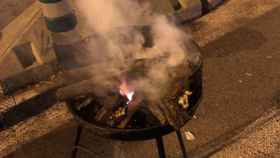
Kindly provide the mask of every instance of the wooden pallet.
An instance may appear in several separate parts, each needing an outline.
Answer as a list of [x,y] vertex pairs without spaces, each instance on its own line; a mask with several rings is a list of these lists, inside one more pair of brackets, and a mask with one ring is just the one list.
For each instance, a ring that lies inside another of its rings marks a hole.
[[0,40],[0,63],[3,62],[10,53],[15,53],[15,48],[20,47],[24,44],[29,44],[32,50],[32,53],[35,59],[35,63],[40,64],[46,63],[55,60],[55,54],[52,48],[51,43],[51,38],[50,34],[45,26],[44,22],[39,5],[39,3],[35,2],[20,15],[2,30],[2,37]]

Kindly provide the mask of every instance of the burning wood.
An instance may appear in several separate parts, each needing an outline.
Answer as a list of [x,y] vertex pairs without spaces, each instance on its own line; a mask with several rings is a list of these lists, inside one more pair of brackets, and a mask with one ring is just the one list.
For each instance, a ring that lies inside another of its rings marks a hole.
[[132,108],[128,108],[126,116],[117,127],[120,128],[126,128],[126,127],[129,122],[129,120],[130,122],[134,114],[138,109],[138,106],[136,106]]
[[[135,99],[135,100],[125,105],[118,107],[116,110],[109,113],[109,116],[105,117],[107,115],[103,115],[103,120],[104,119],[106,120],[105,122],[112,127],[123,128],[127,128],[127,127],[130,121],[131,122],[134,115],[141,107],[141,106],[139,103],[140,99]],[[108,114],[108,110],[107,113]]]
[[189,101],[188,100],[190,95],[192,95],[192,92],[188,91],[185,91],[184,95],[179,98],[178,103],[180,105],[185,109],[187,109],[189,106]]
[[182,126],[184,123],[184,117],[182,117],[188,108],[189,106],[189,96],[193,94],[188,89],[188,76],[183,76],[188,73],[189,65],[187,64],[176,67],[168,71],[167,72],[170,77],[170,81],[163,85],[157,100],[150,100],[151,97],[156,98],[153,96],[147,96],[149,95],[144,88],[136,84],[138,79],[146,75],[150,64],[157,63],[166,58],[162,57],[157,61],[153,61],[148,59],[139,60],[133,65],[131,69],[124,74],[122,79],[111,85],[105,85],[96,84],[94,78],[87,79],[64,87],[57,90],[56,94],[58,99],[62,101],[65,100],[73,100],[73,98],[87,98],[77,104],[76,105],[76,109],[81,110],[91,107],[95,110],[90,110],[86,112],[92,111],[92,119],[98,122],[109,125],[111,127],[124,128],[128,128],[130,123],[134,120],[134,115],[141,110],[144,105],[147,108],[161,124],[169,124],[176,128]]
[[[59,89],[56,94],[59,100],[68,100],[71,102],[73,99],[81,97],[85,99],[84,101],[78,103],[75,108],[89,114],[85,114],[90,120],[108,125],[112,127],[123,128],[130,128],[129,124],[135,120],[135,115],[145,107],[149,110],[152,115],[162,124],[169,124],[176,128],[181,127],[184,123],[185,118],[184,116],[189,107],[189,101],[192,94],[189,90],[189,75],[192,74],[192,61],[187,61],[190,59],[182,57],[183,59],[178,62],[178,58],[181,58],[182,53],[161,53],[170,50],[162,50],[165,49],[155,43],[155,45],[137,50],[132,60],[128,60],[124,65],[116,65],[105,62],[101,63],[102,71],[98,69],[93,71],[95,75],[87,79]],[[121,51],[128,51],[126,47],[121,47]],[[113,69],[113,75],[106,72]],[[109,85],[106,85],[109,77],[115,76],[109,79]],[[196,49],[195,46],[188,49]],[[183,51],[180,49],[176,49],[176,51]],[[115,95],[110,95],[111,92]]]
[[148,106],[148,108],[152,113],[160,122],[162,124],[166,124],[167,123],[167,119],[166,118],[159,107],[157,103],[156,105],[152,105]]
[[[128,127],[134,116],[136,112],[140,110],[145,105],[158,120],[162,124],[169,124],[175,127],[179,127],[184,123],[184,119],[181,115],[187,107],[183,107],[180,103],[180,97],[172,97],[164,98],[159,102],[155,103],[149,102],[146,104],[142,104],[146,99],[143,94],[135,90],[133,86],[125,80],[122,81],[119,87],[119,92],[113,90],[113,94],[104,96],[94,96],[96,86],[92,80],[85,80],[66,87],[62,88],[57,91],[57,97],[61,100],[65,100],[80,97],[78,96],[88,98],[76,105],[78,110],[82,110],[83,108],[87,108],[87,106],[93,106],[95,112],[93,120],[109,125],[111,127],[124,128],[128,128]],[[185,97],[187,95],[191,95],[192,92],[186,91],[183,95],[184,106],[188,106],[188,102]],[[176,91],[182,91],[181,88]]]
[[[126,107],[127,99],[121,96],[120,94],[116,93],[114,94],[116,95],[111,96],[108,98],[104,98],[104,105],[102,105],[102,107],[97,113],[95,117],[96,120],[99,121],[108,122],[108,120],[110,117],[113,121],[113,119],[117,119],[122,116],[125,111],[125,115],[126,113]],[[114,124],[116,123],[112,123],[112,120],[110,124]]]
[[[183,78],[175,79],[167,85],[170,85],[165,97],[158,100],[158,102],[154,102],[148,99],[149,97],[142,90],[137,87],[133,81],[144,74],[145,74],[146,66],[153,61],[139,60],[132,69],[136,71],[127,71],[131,73],[127,78],[116,81],[115,85],[120,85],[117,87],[105,87],[95,84],[94,80],[89,72],[94,68],[94,66],[90,66],[67,71],[58,74],[52,80],[41,83],[46,83],[41,87],[36,86],[27,91],[15,96],[17,102],[15,103],[13,98],[10,99],[13,104],[21,103],[27,100],[37,96],[52,89],[53,90],[59,88],[56,92],[58,100],[67,100],[82,97],[82,101],[76,107],[79,111],[89,106],[97,106],[94,108],[96,112],[93,118],[96,121],[104,123],[112,127],[123,128],[130,128],[130,124],[134,119],[134,115],[144,107],[148,109],[161,124],[169,124],[175,127],[178,127],[183,124],[183,117],[180,116],[180,113],[184,113],[188,106],[188,99],[192,92],[184,91],[188,86],[185,86],[186,83],[184,78],[182,83],[177,81]],[[97,94],[96,91],[101,89],[105,91],[101,94]],[[172,82],[180,83],[178,84],[172,84]],[[97,105],[96,102],[100,102]]]
[[[140,105],[140,103],[142,99],[138,96],[139,97],[135,96],[137,97],[132,96],[129,100],[129,102],[127,104],[126,116],[118,126],[120,128],[125,128],[129,122],[129,120],[130,122],[134,114],[138,109],[139,111]],[[127,95],[128,99],[130,96],[128,96],[129,94]]]
[[[80,68],[64,71],[52,76],[48,78],[52,78],[44,81],[39,81],[39,83],[32,85],[25,85],[26,88],[22,89],[19,90],[11,95],[0,98],[0,112],[3,112],[11,108],[34,98],[52,90],[56,90],[57,88],[73,84],[81,80],[89,78],[93,76],[88,72],[94,68],[92,66],[88,66],[86,67]],[[15,76],[3,81],[3,84],[8,85],[12,85],[10,86],[4,86],[6,87],[5,91],[10,93],[10,92],[14,91],[19,87],[20,83],[28,82],[32,82],[28,80],[24,81],[14,85],[12,84],[11,83],[19,78],[21,73],[17,75],[15,75]],[[35,71],[28,70],[28,72],[31,71],[31,72],[26,74],[33,75],[41,75],[38,71],[42,68],[40,67],[41,68],[36,68]],[[46,75],[48,76],[51,74],[49,73]],[[86,104],[86,101],[85,103],[82,104]],[[43,66],[44,67],[47,65]],[[43,73],[45,72],[44,70]]]
[[93,98],[88,98],[86,99],[79,105],[77,109],[80,110],[85,107],[91,104],[93,100]]
[[114,127],[115,126],[119,128],[126,128],[128,124],[131,120],[134,114],[140,107],[141,97],[135,95],[136,93],[127,83],[124,79],[119,88],[119,93],[121,96],[120,95],[118,99],[119,101],[119,105],[109,106],[103,105],[106,106],[102,108],[97,114],[95,118],[97,120],[106,120],[103,122],[106,122],[112,126]]
[[[184,64],[177,67],[173,68],[168,71],[167,72],[169,76],[169,81],[163,84],[159,84],[161,85],[161,90],[157,91],[160,92],[158,99],[154,102],[150,100],[149,103],[152,105],[148,105],[149,110],[153,113],[153,114],[161,123],[162,124],[169,124],[173,126],[174,128],[178,128],[182,126],[184,123],[184,118],[183,116],[189,106],[189,96],[192,95],[192,92],[188,91],[189,87],[189,78],[188,74],[190,69],[188,64]],[[149,96],[147,96],[147,99],[152,98]]]

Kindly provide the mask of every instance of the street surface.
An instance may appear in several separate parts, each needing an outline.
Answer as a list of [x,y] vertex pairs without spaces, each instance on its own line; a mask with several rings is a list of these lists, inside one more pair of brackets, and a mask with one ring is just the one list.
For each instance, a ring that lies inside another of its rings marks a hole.
[[[190,131],[195,136],[195,140],[191,141],[186,141],[188,150],[192,157],[196,157],[209,156],[219,150],[239,133],[249,125],[270,111],[276,111],[280,105],[280,61],[280,0],[245,0],[239,1],[231,0],[213,12],[191,24],[191,28],[195,39],[201,47],[204,58],[204,95],[203,100],[197,112],[196,117],[186,125],[182,131]],[[279,151],[275,150],[279,145],[280,139],[274,139],[279,131],[279,117],[276,116],[263,125],[260,125],[263,129],[256,130],[252,133],[245,136],[245,138],[215,154],[212,158],[237,158],[238,156],[247,157],[265,158],[270,157],[280,157]],[[8,157],[10,158],[60,158],[69,157],[70,152],[70,148],[74,141],[75,125],[52,133],[25,146],[20,150]],[[0,27],[2,29],[7,24],[25,7],[33,0],[1,0],[0,5]],[[83,136],[83,143],[88,145],[99,154],[95,157],[100,157],[109,158],[114,155],[113,148],[110,141],[100,139],[85,133]],[[154,141],[148,141],[143,143],[135,142],[128,143],[124,142],[119,142],[121,146],[127,150],[134,150],[136,149],[144,153],[127,156],[132,158],[153,157],[157,156]],[[181,154],[178,150],[179,146],[178,142],[174,138],[174,134],[165,137],[165,144],[167,148],[168,157],[173,158],[179,158]],[[83,158],[90,157],[81,152],[79,158]],[[261,141],[268,138],[265,142],[272,146],[265,146]],[[257,143],[251,143],[252,137],[257,138]],[[270,149],[262,150],[266,147]]]

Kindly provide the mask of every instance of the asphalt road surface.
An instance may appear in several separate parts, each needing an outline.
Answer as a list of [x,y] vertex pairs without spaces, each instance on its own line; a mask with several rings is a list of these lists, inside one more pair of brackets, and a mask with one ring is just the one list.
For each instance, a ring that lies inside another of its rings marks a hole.
[[[226,142],[248,125],[260,117],[266,112],[274,108],[280,107],[278,100],[280,87],[280,32],[279,28],[280,24],[280,0],[248,0],[236,1],[232,0],[227,3],[208,15],[198,20],[191,24],[191,28],[194,34],[194,37],[201,47],[204,58],[204,98],[196,114],[197,118],[192,120],[184,127],[183,131],[190,131],[195,135],[195,140],[191,141],[186,141],[188,150],[193,157],[208,156],[219,149],[220,145]],[[70,149],[75,131],[74,125],[66,129],[62,129],[54,132],[25,146],[20,150],[8,157],[10,158],[60,158],[69,157]],[[138,158],[143,157],[157,157],[154,141],[141,142],[113,142],[100,139],[85,132],[83,136],[83,143],[88,145],[97,153],[95,157],[112,157],[116,148],[110,144],[115,143],[119,143],[124,150],[138,150],[138,154],[132,154],[128,157]],[[0,5],[0,29],[4,26],[23,8],[30,3],[22,0],[1,0]],[[178,142],[174,139],[174,134],[165,137],[165,144],[167,148],[168,157],[173,158],[179,158],[181,154],[179,150]],[[89,157],[83,153],[79,153],[79,158],[84,158]],[[10,10],[16,10],[16,13]]]

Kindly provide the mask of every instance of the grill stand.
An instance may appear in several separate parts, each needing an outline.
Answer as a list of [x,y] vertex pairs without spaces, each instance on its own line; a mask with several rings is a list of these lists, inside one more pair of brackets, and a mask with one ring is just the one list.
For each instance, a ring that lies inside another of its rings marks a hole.
[[5,128],[4,119],[4,117],[2,113],[0,111],[0,131]]
[[79,125],[77,128],[76,137],[75,138],[75,142],[74,146],[72,150],[72,154],[71,158],[76,158],[77,153],[80,146],[79,143],[80,141],[83,128],[83,127]]
[[[75,139],[75,143],[72,149],[72,151],[71,158],[77,158],[77,154],[78,150],[81,150],[89,154],[93,155],[96,154],[87,148],[87,147],[80,145],[81,136],[83,129],[83,128],[80,124],[77,128],[76,136]],[[164,145],[163,138],[161,137],[156,137],[158,138],[155,138],[157,143],[158,155],[159,153],[159,158],[166,158]],[[176,130],[176,135],[178,140],[180,144],[181,151],[183,155],[183,158],[188,158],[188,157],[185,145],[183,139],[183,137],[180,130]]]

